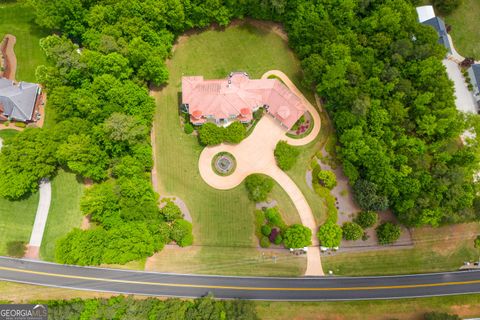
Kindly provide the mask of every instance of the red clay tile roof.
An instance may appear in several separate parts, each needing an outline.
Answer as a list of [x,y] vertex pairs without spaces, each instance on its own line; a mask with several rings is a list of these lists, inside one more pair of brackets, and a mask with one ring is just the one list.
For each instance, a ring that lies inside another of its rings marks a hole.
[[306,109],[301,99],[288,89],[283,83],[276,79],[249,79],[247,75],[242,73],[234,73],[228,79],[214,80],[206,80],[201,76],[182,77],[182,104],[189,104],[189,112],[194,117],[200,114],[206,117],[211,116],[216,119],[221,119],[241,117],[245,118],[246,115],[252,113],[253,109],[266,105],[268,106],[268,112],[277,118],[285,127],[290,128],[302,116]]

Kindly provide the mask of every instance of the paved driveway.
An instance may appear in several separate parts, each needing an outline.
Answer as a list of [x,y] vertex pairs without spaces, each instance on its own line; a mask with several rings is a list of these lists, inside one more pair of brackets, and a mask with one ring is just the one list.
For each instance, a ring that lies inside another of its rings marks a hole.
[[[306,275],[324,275],[320,259],[320,253],[316,236],[317,228],[311,208],[300,190],[285,172],[278,168],[274,156],[274,150],[277,143],[281,140],[294,141],[298,145],[309,143],[315,138],[320,130],[320,118],[315,108],[312,105],[310,111],[314,119],[314,127],[312,131],[307,137],[300,139],[289,139],[285,136],[286,131],[274,118],[267,114],[260,120],[251,135],[237,145],[223,144],[211,147],[206,147],[202,152],[199,159],[199,170],[202,177],[209,185],[217,189],[225,190],[233,188],[240,184],[249,174],[260,173],[271,176],[285,190],[292,200],[300,216],[303,225],[309,227],[312,231],[312,242],[314,246],[310,247],[307,256],[307,266]],[[235,171],[230,176],[219,176],[212,170],[212,159],[218,152],[230,152],[235,158],[237,163]],[[292,83],[284,81],[287,85]]]
[[451,60],[445,59],[442,62],[446,68],[449,78],[454,82],[455,96],[455,101],[457,109],[464,112],[469,113],[477,113],[477,109],[472,93],[468,89],[467,85],[459,67],[456,62]]
[[51,185],[49,181],[42,181],[39,185],[39,201],[36,214],[34,223],[30,239],[25,257],[32,259],[39,259],[39,250],[41,245],[44,232],[48,216],[51,200]]

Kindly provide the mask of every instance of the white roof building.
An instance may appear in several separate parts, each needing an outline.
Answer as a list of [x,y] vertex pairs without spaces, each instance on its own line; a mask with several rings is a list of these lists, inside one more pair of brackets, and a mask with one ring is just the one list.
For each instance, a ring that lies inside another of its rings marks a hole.
[[419,22],[422,23],[435,17],[436,17],[433,6],[429,5],[425,5],[427,6],[421,6],[416,8],[417,13]]

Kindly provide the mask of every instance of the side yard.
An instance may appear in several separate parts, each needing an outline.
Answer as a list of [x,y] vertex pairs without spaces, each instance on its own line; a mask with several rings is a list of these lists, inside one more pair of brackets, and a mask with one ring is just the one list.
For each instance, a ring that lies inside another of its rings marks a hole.
[[452,26],[450,33],[453,39],[456,50],[465,57],[473,57],[477,60],[480,60],[480,35],[478,31],[478,18],[480,15],[480,2],[476,0],[463,0],[462,4],[451,14],[445,17],[445,20],[447,24]]
[[9,242],[17,241],[21,241],[25,243],[28,243],[34,221],[39,197],[38,192],[25,199],[17,201],[10,201],[0,197],[0,255],[8,255],[7,246]]
[[67,234],[71,229],[80,227],[83,216],[80,210],[80,199],[84,189],[83,185],[78,182],[75,174],[59,170],[58,174],[52,181],[52,200],[49,213],[48,218],[43,237],[40,253],[42,260],[50,261],[54,261],[55,253],[55,245],[57,240]]
[[15,52],[17,59],[17,72],[16,79],[24,81],[35,82],[35,71],[38,65],[46,64],[46,58],[39,44],[39,40],[43,37],[48,36],[47,32],[43,31],[33,22],[34,16],[33,11],[20,2],[9,2],[0,4],[0,40],[7,33],[12,34],[16,37]]

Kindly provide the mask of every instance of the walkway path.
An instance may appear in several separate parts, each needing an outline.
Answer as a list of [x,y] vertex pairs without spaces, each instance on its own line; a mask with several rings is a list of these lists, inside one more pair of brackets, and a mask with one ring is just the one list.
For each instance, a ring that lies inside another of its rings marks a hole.
[[[209,185],[217,189],[225,190],[233,188],[238,185],[249,175],[253,173],[261,173],[271,176],[285,190],[292,200],[300,216],[302,223],[312,230],[312,245],[309,249],[307,255],[307,266],[306,275],[324,275],[320,259],[320,252],[316,236],[317,228],[311,208],[300,190],[287,174],[277,167],[274,155],[274,149],[279,140],[287,140],[290,144],[301,145],[306,144],[314,140],[320,130],[320,118],[315,108],[309,104],[312,109],[308,108],[313,117],[315,126],[309,135],[301,139],[290,139],[285,136],[286,131],[272,116],[266,115],[259,121],[252,134],[240,143],[236,145],[223,144],[205,148],[200,155],[199,164],[199,170],[202,177]],[[213,171],[211,163],[214,156],[218,153],[224,151],[229,152],[235,157],[237,164],[235,171],[230,176],[219,176]],[[280,71],[268,71],[262,78],[274,74],[282,79],[287,86],[297,94],[301,94],[296,87],[289,87],[294,84]]]
[[26,254],[25,255],[26,258],[35,259],[39,259],[39,250],[41,245],[42,239],[48,216],[51,200],[51,185],[49,181],[42,181],[39,186],[39,202],[31,235]]

